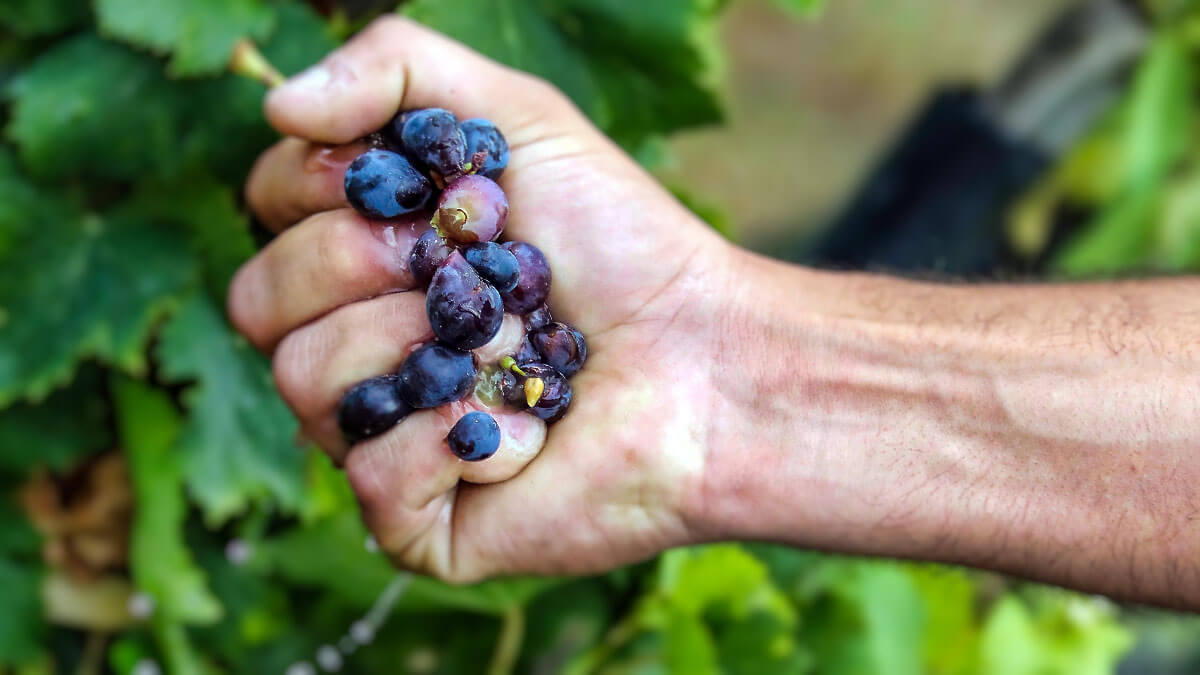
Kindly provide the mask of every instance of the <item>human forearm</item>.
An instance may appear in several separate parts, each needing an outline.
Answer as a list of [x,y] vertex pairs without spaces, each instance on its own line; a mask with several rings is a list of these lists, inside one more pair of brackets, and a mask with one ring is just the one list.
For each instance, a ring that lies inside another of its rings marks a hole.
[[1200,384],[1200,357],[1191,344],[1200,334],[1200,319],[1186,310],[1200,285],[1189,280],[1097,285],[958,286],[916,283],[871,276],[814,272],[754,260],[744,275],[755,279],[731,306],[718,372],[719,404],[733,414],[717,414],[705,488],[697,500],[708,535],[776,539],[822,548],[960,562],[1152,602],[1200,607],[1200,525],[1194,524],[1200,475],[1200,412],[1195,393]]

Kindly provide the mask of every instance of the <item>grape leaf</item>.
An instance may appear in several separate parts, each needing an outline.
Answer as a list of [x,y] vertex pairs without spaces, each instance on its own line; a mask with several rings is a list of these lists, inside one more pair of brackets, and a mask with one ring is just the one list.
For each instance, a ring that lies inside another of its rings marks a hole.
[[128,216],[116,217],[82,213],[42,195],[38,208],[25,214],[31,224],[8,251],[0,253],[0,266],[6,271],[0,278],[0,318],[5,328],[0,333],[0,407],[20,396],[41,399],[57,386],[69,380],[79,359],[94,356],[135,374],[145,371],[144,347],[152,325],[196,279],[195,266],[180,234]]
[[0,459],[0,473],[22,474],[32,466],[43,465],[55,470],[64,468],[80,458],[111,447],[112,439],[108,424],[108,406],[103,394],[102,384],[97,368],[84,368],[69,388],[56,392],[40,404],[18,404],[0,413]]
[[46,35],[66,30],[80,23],[88,14],[88,4],[86,0],[4,0],[0,5],[0,25],[4,26],[19,35],[29,37]]
[[160,53],[170,53],[172,57],[167,70],[173,75],[184,76],[212,74],[222,70],[228,62],[235,42],[242,37],[260,40],[269,35],[274,26],[275,17],[272,9],[258,0],[159,0],[151,3],[140,0],[95,0],[98,24],[102,33]]
[[294,512],[304,497],[304,456],[293,441],[298,422],[275,393],[269,366],[243,339],[233,333],[209,298],[198,292],[185,301],[181,309],[164,327],[157,354],[165,378],[174,382],[194,382],[183,395],[190,414],[178,444],[188,488],[202,506],[208,523],[217,524],[244,510],[252,500],[272,498],[286,511]]
[[23,162],[37,175],[55,177],[82,172],[106,178],[140,178],[147,175],[175,172],[184,159],[178,149],[182,133],[181,112],[188,104],[163,73],[160,65],[154,58],[87,34],[58,42],[11,83],[8,94],[15,99],[7,134],[18,145]]
[[[364,545],[368,534],[355,510],[348,510],[305,527],[298,527],[261,544],[260,553],[270,566],[292,582],[331,589],[341,597],[362,607],[370,606],[386,586],[396,578],[397,572],[382,554],[368,551]],[[531,597],[563,581],[559,579],[525,578],[493,580],[470,586],[452,586],[427,577],[415,576],[397,605],[398,609],[421,611],[441,609],[456,609],[488,614],[499,614],[512,607],[524,605]]]
[[36,659],[41,653],[40,642],[43,626],[39,593],[41,574],[35,567],[0,557],[0,588],[5,589],[0,595],[0,665],[21,665]]
[[169,182],[150,179],[139,184],[136,192],[124,206],[130,210],[187,233],[193,250],[204,263],[206,276],[217,297],[224,297],[227,284],[237,268],[255,253],[255,245],[250,233],[249,222],[238,206],[233,190],[203,172],[189,173]]
[[614,0],[549,0],[538,3],[504,1],[481,3],[464,0],[416,0],[404,6],[405,14],[453,37],[506,64],[542,76],[561,88],[607,133],[627,148],[636,148],[650,136],[722,119],[717,93],[721,72],[716,29],[720,3],[716,0],[659,0],[631,4]]
[[116,377],[112,385],[122,443],[125,450],[137,505],[130,545],[130,561],[134,580],[139,588],[155,599],[156,620],[202,624],[216,622],[222,615],[221,605],[208,589],[204,573],[196,565],[183,539],[183,527],[187,513],[179,455],[172,450],[181,427],[181,418],[166,395],[134,380]]

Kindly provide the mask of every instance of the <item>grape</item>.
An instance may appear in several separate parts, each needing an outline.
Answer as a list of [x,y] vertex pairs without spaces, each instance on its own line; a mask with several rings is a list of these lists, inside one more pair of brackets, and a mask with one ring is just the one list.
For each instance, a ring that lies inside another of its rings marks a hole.
[[585,338],[577,329],[559,322],[552,322],[529,333],[527,338],[540,355],[541,361],[551,366],[569,378],[581,369],[587,357],[587,347]]
[[463,255],[469,264],[486,280],[494,286],[500,292],[507,292],[516,287],[520,271],[516,257],[501,246],[493,242],[476,242],[466,245],[461,249]]
[[503,295],[504,307],[509,312],[522,315],[532,312],[544,304],[550,291],[551,275],[548,263],[544,255],[536,246],[523,242],[508,242],[502,245],[516,257],[520,268],[520,272],[517,287]]
[[441,196],[432,222],[442,235],[453,242],[464,244],[480,241],[490,241],[496,239],[503,230],[509,208],[507,199],[501,188],[492,180],[484,176],[468,175],[460,178],[449,184]]
[[[572,390],[566,378],[554,368],[544,363],[531,362],[521,363],[517,366],[525,375],[520,375],[509,371],[501,378],[500,387],[503,398],[509,403],[538,417],[549,424],[558,421],[568,411],[572,398]],[[540,380],[541,388],[532,386],[531,380]],[[528,404],[531,394],[536,394],[533,405]]]
[[[509,147],[505,138],[494,124],[487,119],[476,118],[462,121],[459,126],[463,132],[466,142],[466,158],[473,163],[472,171],[495,180],[502,174],[509,161]],[[484,153],[481,162],[478,162],[480,153]]]
[[504,314],[500,295],[495,288],[482,279],[459,252],[453,252],[435,273],[428,289],[426,301],[427,314],[434,333],[439,339],[456,348],[467,350],[482,346],[491,340],[500,329]]
[[406,153],[420,164],[448,180],[462,175],[468,158],[466,150],[466,138],[458,126],[457,118],[447,110],[436,108],[429,108],[400,114],[393,120],[400,125],[398,129],[394,126],[389,130],[393,138],[398,138]]
[[492,416],[484,412],[474,411],[462,416],[451,429],[446,440],[453,453],[463,461],[480,461],[491,457],[498,450],[501,439],[500,427]]
[[401,397],[397,389],[399,378],[395,375],[385,375],[366,380],[354,386],[342,397],[337,410],[338,425],[347,441],[353,444],[384,433],[409,414],[413,410]]
[[517,352],[512,357],[516,363],[535,362],[539,361],[543,359],[527,336],[521,342]]
[[446,259],[452,251],[447,242],[432,230],[428,230],[419,237],[410,254],[409,265],[414,278],[420,286],[427,287],[437,269]]
[[472,390],[476,374],[475,360],[471,354],[439,342],[433,342],[422,346],[411,353],[400,368],[396,387],[404,401],[414,408],[430,408],[462,399]]
[[347,199],[354,208],[368,218],[382,219],[391,218],[420,209],[428,200],[432,192],[432,186],[429,180],[412,166],[410,162],[402,155],[382,149],[371,149],[358,156],[349,166],[345,175],[344,188]]
[[531,330],[539,328],[549,323],[553,320],[550,312],[547,306],[543,304],[542,306],[525,315],[524,319],[524,323],[527,330]]

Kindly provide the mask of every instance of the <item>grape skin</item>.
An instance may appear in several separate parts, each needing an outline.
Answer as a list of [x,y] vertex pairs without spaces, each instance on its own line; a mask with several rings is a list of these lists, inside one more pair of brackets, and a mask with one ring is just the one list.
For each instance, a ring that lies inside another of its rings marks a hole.
[[358,156],[348,167],[345,175],[344,188],[347,199],[354,208],[368,218],[387,219],[415,211],[425,206],[432,193],[432,184],[402,155],[382,149],[371,149]]
[[551,282],[551,272],[545,256],[538,248],[525,242],[507,242],[502,245],[516,257],[520,268],[518,283],[514,289],[502,295],[505,309],[510,312],[523,315],[530,313],[542,306],[548,298]]
[[542,306],[525,315],[524,319],[527,330],[533,330],[541,327],[553,321],[549,308],[543,304]]
[[390,429],[413,410],[401,397],[397,388],[399,377],[390,374],[369,379],[359,383],[345,393],[339,403],[337,414],[337,422],[347,443],[354,444],[381,434]]
[[[519,363],[518,367],[525,375],[519,375],[510,371],[504,374],[500,384],[503,396],[508,403],[537,417],[549,424],[556,422],[568,411],[572,398],[572,390],[566,378],[555,369],[545,363]],[[543,393],[533,407],[526,402],[524,385],[526,380],[534,377],[542,379],[544,386]]]
[[439,339],[459,349],[468,350],[483,346],[498,333],[504,316],[503,305],[498,291],[480,277],[476,271],[466,262],[461,253],[453,252],[434,275],[427,293],[426,303],[427,315],[434,333]]
[[409,266],[415,280],[421,287],[427,287],[430,283],[439,266],[443,264],[452,252],[445,240],[432,230],[428,230],[422,234],[414,245],[409,258]]
[[541,358],[540,360],[554,368],[569,378],[581,369],[587,357],[587,347],[585,338],[577,329],[559,322],[553,322],[529,332],[528,339]]
[[476,374],[475,361],[471,353],[460,350],[439,342],[433,342],[420,347],[410,354],[398,372],[397,389],[404,400],[414,408],[430,408],[463,399],[469,394],[473,386]]
[[461,250],[468,263],[472,265],[480,275],[495,287],[501,293],[510,291],[517,286],[520,270],[519,265],[515,256],[495,242],[476,242],[464,246]]
[[442,236],[459,244],[491,241],[497,238],[503,230],[509,210],[509,204],[503,191],[492,179],[477,175],[468,175],[460,178],[447,185],[438,202],[438,208],[432,222]]
[[466,153],[468,160],[474,162],[479,153],[484,153],[482,164],[472,167],[472,171],[492,179],[498,179],[508,165],[510,153],[508,143],[497,127],[488,120],[480,118],[472,118],[459,123],[466,141]]
[[501,434],[499,426],[494,418],[485,412],[473,411],[460,418],[451,429],[446,440],[452,452],[460,459],[471,462],[482,461],[494,455],[500,446]]
[[447,110],[436,108],[428,108],[400,114],[394,120],[400,124],[400,129],[392,128],[391,135],[399,140],[407,155],[442,178],[448,180],[463,175],[468,158],[466,139],[455,116]]

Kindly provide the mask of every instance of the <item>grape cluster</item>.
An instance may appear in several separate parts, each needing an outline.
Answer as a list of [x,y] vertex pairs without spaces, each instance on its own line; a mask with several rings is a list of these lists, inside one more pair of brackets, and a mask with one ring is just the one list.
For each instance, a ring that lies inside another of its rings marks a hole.
[[[587,357],[587,341],[577,329],[553,319],[546,305],[552,277],[546,256],[536,247],[524,242],[498,242],[510,210],[506,195],[495,181],[507,167],[510,148],[496,125],[484,119],[459,120],[447,110],[430,108],[400,112],[382,129],[368,138],[372,147],[350,163],[345,176],[345,192],[350,205],[369,219],[390,219],[425,211],[432,227],[415,242],[408,262],[415,281],[426,289],[426,311],[435,340],[414,349],[396,372],[361,381],[342,396],[337,421],[348,443],[356,443],[386,432],[414,410],[437,407],[474,396],[478,407],[510,406],[553,424],[567,412],[573,396],[568,379],[581,369]],[[464,413],[445,438],[450,450],[463,461],[480,461],[493,455],[500,447],[501,433],[497,420],[485,411]],[[519,345],[507,355],[488,348],[494,340]],[[498,337],[507,318],[522,334]]]

